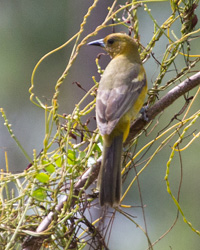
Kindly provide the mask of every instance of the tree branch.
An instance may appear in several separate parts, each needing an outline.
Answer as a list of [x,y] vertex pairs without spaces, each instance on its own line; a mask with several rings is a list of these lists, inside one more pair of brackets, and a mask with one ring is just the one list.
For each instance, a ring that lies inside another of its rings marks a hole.
[[[161,112],[168,107],[181,96],[183,95],[197,86],[200,85],[200,71],[194,75],[188,78],[178,85],[171,90],[163,97],[150,108],[148,110],[146,113],[148,117],[149,121],[147,122],[141,117],[139,118],[132,124],[129,135],[127,139],[126,144],[130,142],[135,136],[137,134],[143,129],[144,129],[148,122],[152,120]],[[32,237],[27,240],[23,243],[23,250],[39,250],[41,246],[43,241],[43,237],[47,237],[45,235],[43,236],[42,232],[46,231],[51,222],[55,219],[63,207],[64,203],[65,203],[69,197],[65,196],[62,201],[60,201],[56,207],[54,212],[51,211],[43,220],[40,224],[36,230],[36,234],[42,234],[37,237]],[[101,156],[97,161],[97,163],[90,167],[80,178],[77,182],[74,187],[74,194],[77,195],[82,188],[87,189],[95,180],[97,178],[101,163]],[[75,198],[73,198],[71,206],[73,207],[75,203]]]
[[127,144],[147,125],[149,121],[153,120],[157,115],[163,111],[168,107],[175,101],[180,97],[197,86],[200,85],[200,72],[199,72],[194,75],[188,78],[178,85],[171,90],[150,108],[147,110],[146,114],[149,120],[147,121],[146,121],[141,117],[136,120],[135,120],[130,129],[130,132],[128,137],[126,141],[126,145]]

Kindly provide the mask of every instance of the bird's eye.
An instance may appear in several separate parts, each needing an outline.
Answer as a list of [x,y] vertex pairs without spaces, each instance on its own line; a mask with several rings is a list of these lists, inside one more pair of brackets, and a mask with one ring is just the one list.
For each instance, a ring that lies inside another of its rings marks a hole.
[[110,46],[111,45],[113,44],[115,40],[112,38],[111,38],[107,40],[107,42]]

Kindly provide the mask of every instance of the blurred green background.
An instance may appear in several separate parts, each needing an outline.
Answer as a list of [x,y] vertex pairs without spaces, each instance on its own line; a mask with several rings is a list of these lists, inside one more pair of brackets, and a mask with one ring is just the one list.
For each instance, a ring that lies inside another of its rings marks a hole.
[[[0,106],[6,113],[15,135],[32,158],[33,148],[39,153],[43,146],[43,141],[45,133],[44,116],[44,111],[33,105],[29,99],[29,92],[31,73],[38,60],[46,53],[59,46],[77,32],[85,14],[92,1],[70,0],[58,0],[28,1],[22,0],[12,1],[0,1],[0,35],[1,39],[0,52]],[[152,242],[156,240],[172,225],[177,213],[176,207],[166,190],[166,185],[164,179],[166,168],[166,163],[171,151],[172,142],[156,156],[150,165],[139,178],[140,182],[146,215],[148,233]],[[85,93],[72,82],[78,81],[87,91],[94,85],[91,76],[96,75],[98,81],[99,77],[96,71],[95,58],[98,53],[102,51],[98,48],[91,48],[84,45],[69,75],[65,80],[61,88],[59,97],[60,113],[71,113],[74,106]],[[198,154],[200,149],[200,143],[198,138],[192,146],[182,154],[183,168],[183,181],[180,199],[180,203],[186,216],[196,228],[200,230],[199,208],[200,204],[199,194],[200,190],[200,167]],[[73,44],[51,56],[42,63],[36,73],[34,92],[45,102],[51,100],[56,81],[65,69]],[[118,215],[114,223],[109,245],[111,250],[142,250],[147,248],[147,241],[141,230],[123,216]],[[180,250],[190,249],[198,250],[200,245],[200,237],[185,224],[180,216],[176,225],[170,233],[155,245],[154,249],[159,250],[171,249]],[[0,118],[0,168],[5,170],[5,150],[8,155],[9,170],[15,173],[23,171],[29,163],[9,135],[2,118]],[[84,33],[87,34],[103,21],[107,13],[107,8],[114,1],[100,1],[88,21]],[[143,136],[143,140],[140,139],[139,144],[143,145],[155,136],[157,132],[166,126],[175,113],[179,112],[185,100],[181,97],[180,100],[166,110],[160,121],[159,128],[148,137]],[[140,24],[141,43],[146,46],[152,36],[153,30],[153,23],[145,11],[140,7],[138,16]],[[148,3],[152,11],[152,14],[160,25],[171,13],[170,2]],[[172,163],[170,175],[171,188],[176,194],[180,177],[180,161],[177,153]],[[158,72],[158,67],[152,58],[144,65],[146,70],[150,88]],[[137,185],[135,184],[124,202],[136,205],[140,205]],[[161,59],[168,43],[167,39],[162,38],[155,47],[154,52],[157,59]],[[126,210],[138,218],[134,218],[140,225],[144,226],[141,208],[136,208]],[[198,54],[200,50],[200,45],[197,39],[192,44],[192,54]],[[112,32],[112,28],[101,31],[96,38],[101,38]],[[184,65],[184,60],[182,56],[177,64],[179,71]],[[174,31],[178,36],[180,33],[180,25],[174,26]],[[102,59],[102,65],[106,65],[108,57]],[[135,175],[132,170],[132,175],[125,185]],[[196,13],[199,17],[200,11],[198,7]],[[168,73],[169,80],[173,73]],[[116,31],[124,31],[121,27]],[[196,30],[200,27],[197,23]],[[157,148],[153,146],[152,150]],[[190,95],[194,94],[193,90]]]

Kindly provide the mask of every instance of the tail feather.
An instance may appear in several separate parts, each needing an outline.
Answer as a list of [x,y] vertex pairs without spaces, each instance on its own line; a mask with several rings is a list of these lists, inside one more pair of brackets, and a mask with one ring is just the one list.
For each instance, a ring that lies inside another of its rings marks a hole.
[[119,204],[121,196],[121,161],[122,151],[123,139],[123,135],[119,135],[119,136],[114,137],[110,146],[109,147],[105,145],[104,144],[103,153],[103,158],[100,172],[98,182],[99,187],[100,191],[100,205],[102,206],[106,204],[107,204],[111,206]]

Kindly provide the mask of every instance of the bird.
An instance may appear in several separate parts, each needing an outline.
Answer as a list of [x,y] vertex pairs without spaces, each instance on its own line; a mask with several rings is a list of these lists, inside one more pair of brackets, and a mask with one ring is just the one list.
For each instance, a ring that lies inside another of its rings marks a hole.
[[101,206],[107,205],[111,207],[119,206],[122,189],[122,181],[121,172],[122,162],[123,144],[127,139],[132,121],[135,120],[144,103],[147,92],[147,87],[146,74],[139,54],[137,42],[131,37],[123,33],[112,33],[101,39],[90,42],[88,45],[100,46],[110,55],[111,60],[105,69],[100,80],[96,98],[96,119],[98,128],[103,139],[103,148],[101,165],[97,183],[99,191],[99,200]]

